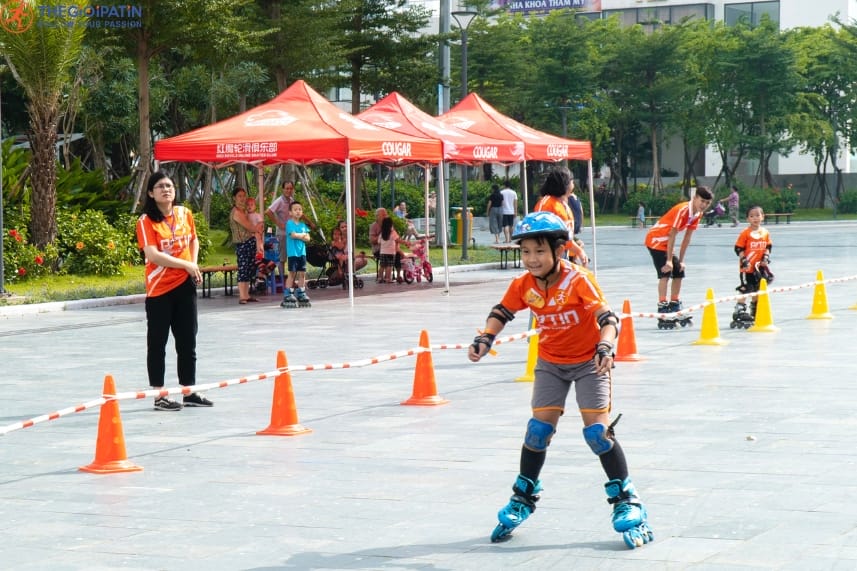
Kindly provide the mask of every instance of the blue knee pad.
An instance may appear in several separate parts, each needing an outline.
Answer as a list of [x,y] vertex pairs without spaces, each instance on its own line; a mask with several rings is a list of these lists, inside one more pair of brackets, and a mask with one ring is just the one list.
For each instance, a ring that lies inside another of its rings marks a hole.
[[613,446],[613,440],[607,437],[607,427],[599,422],[583,428],[583,435],[587,443],[591,449],[596,455],[600,456],[610,451]]
[[535,418],[531,418],[528,423],[525,438],[525,446],[533,451],[540,452],[546,450],[552,436],[555,431],[553,425]]

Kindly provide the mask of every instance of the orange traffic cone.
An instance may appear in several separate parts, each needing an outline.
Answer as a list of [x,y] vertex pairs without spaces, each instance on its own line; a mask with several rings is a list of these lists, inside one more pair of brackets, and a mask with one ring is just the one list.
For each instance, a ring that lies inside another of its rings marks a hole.
[[404,405],[418,405],[422,406],[441,405],[450,402],[437,395],[436,384],[432,356],[427,331],[422,330],[420,336],[419,346],[430,350],[418,354],[416,358],[416,363],[413,386],[413,392],[411,397],[400,404]]
[[699,339],[692,344],[697,345],[711,345],[715,346],[724,345],[728,343],[720,337],[719,326],[714,299],[714,294],[713,289],[709,288],[706,294],[707,303],[704,308],[700,335]]
[[[534,372],[538,357],[539,334],[535,334],[528,338],[528,353],[525,374],[514,379],[517,382],[534,382]],[[530,329],[536,329],[536,319],[533,317],[530,324]]]
[[829,312],[829,308],[822,270],[818,270],[817,274],[811,313],[805,319],[833,319],[834,316]]
[[637,353],[637,348],[634,328],[630,302],[627,298],[623,303],[623,308],[622,313],[626,316],[621,319],[621,326],[617,343],[615,361],[638,361],[644,358]]
[[[118,401],[110,398],[100,409],[95,457],[94,461],[89,465],[80,467],[79,470],[99,474],[122,472],[142,471],[143,468],[134,464],[127,459],[124,437]],[[115,396],[116,392],[114,380],[111,375],[105,375],[103,390],[103,397]]]
[[767,291],[767,282],[764,278],[760,280],[759,289],[757,293],[755,323],[746,331],[753,332],[777,332],[778,328],[773,325],[773,321],[770,303],[769,295]]
[[[267,428],[256,433],[258,435],[292,436],[311,432],[312,430],[301,425],[299,423],[290,373],[286,371],[275,378],[272,404],[271,423]],[[279,370],[288,366],[285,351],[277,351],[276,365]]]

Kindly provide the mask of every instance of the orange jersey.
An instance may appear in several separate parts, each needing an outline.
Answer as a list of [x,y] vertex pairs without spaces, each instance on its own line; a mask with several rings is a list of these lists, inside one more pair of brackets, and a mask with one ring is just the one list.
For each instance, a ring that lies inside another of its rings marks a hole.
[[749,261],[749,267],[740,269],[744,273],[753,273],[757,263],[761,262],[764,255],[770,248],[772,244],[769,232],[765,228],[761,227],[754,231],[749,225],[740,234],[735,244],[736,249],[744,250],[742,255]]
[[[184,260],[193,261],[191,245],[197,238],[193,216],[190,210],[182,206],[174,206],[172,215],[168,216],[161,222],[154,222],[145,214],[138,219],[137,228],[137,238],[139,247],[143,249],[148,246],[154,246],[160,251]],[[188,273],[183,269],[160,266],[151,262],[147,258],[145,267],[146,281],[146,291],[148,297],[160,296],[178,287],[188,279]]]
[[704,212],[699,212],[691,213],[691,202],[683,202],[675,205],[668,212],[662,216],[654,226],[648,231],[645,241],[645,245],[649,248],[656,250],[666,251],[670,232],[673,228],[678,232],[686,230],[696,230]]
[[[574,221],[573,214],[566,200],[553,196],[543,196],[536,204],[534,208],[534,212],[544,211],[552,213],[556,215],[564,221],[569,230],[569,236],[573,236]],[[583,257],[585,254],[581,247],[576,244],[573,240],[569,240],[566,244],[566,250],[570,252],[572,256],[576,256]]]
[[553,363],[581,363],[593,358],[596,346],[600,339],[600,332],[595,315],[600,308],[606,307],[607,303],[592,273],[584,268],[564,260],[560,262],[560,280],[546,291],[540,290],[533,275],[527,272],[513,279],[502,300],[501,304],[513,313],[528,308],[535,314],[536,327],[540,329],[538,347],[539,357]]

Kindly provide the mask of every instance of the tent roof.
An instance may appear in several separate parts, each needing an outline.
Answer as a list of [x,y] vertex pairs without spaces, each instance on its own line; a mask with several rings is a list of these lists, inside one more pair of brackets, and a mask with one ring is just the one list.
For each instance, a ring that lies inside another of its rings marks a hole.
[[444,161],[468,164],[487,163],[515,163],[524,161],[524,145],[522,141],[494,139],[448,125],[418,108],[398,92],[393,92],[362,112],[357,117],[375,125],[413,136],[437,139],[442,140]]
[[536,130],[500,113],[475,93],[470,93],[449,111],[439,117],[443,123],[496,139],[524,141],[526,160],[550,161],[569,160],[589,160],[592,156],[591,142],[566,139]]
[[173,137],[155,143],[155,159],[162,161],[195,161],[222,166],[235,163],[272,164],[288,162],[301,164],[326,163],[344,164],[348,158],[354,164],[373,162],[400,164],[427,162],[432,164],[442,160],[442,146],[438,140],[406,135],[367,123],[340,109],[315,91],[303,80],[295,82],[271,101],[228,119]]

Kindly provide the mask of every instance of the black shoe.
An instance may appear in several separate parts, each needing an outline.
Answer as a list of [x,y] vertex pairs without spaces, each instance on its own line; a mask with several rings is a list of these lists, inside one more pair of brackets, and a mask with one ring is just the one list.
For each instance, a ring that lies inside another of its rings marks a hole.
[[171,411],[177,411],[182,409],[183,407],[181,403],[171,400],[166,397],[160,397],[155,399],[154,404],[154,410]]
[[212,401],[209,400],[203,396],[195,392],[188,395],[184,396],[183,401],[184,406],[191,407],[212,407],[213,405]]

